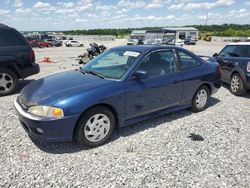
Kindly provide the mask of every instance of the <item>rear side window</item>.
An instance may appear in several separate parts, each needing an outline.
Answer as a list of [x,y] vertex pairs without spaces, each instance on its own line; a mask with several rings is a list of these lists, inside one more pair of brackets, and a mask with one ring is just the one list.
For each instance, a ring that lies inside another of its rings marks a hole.
[[181,70],[185,70],[190,69],[196,67],[200,65],[200,62],[198,61],[188,54],[184,52],[178,51],[178,53],[180,61],[180,68]]
[[17,46],[26,46],[26,42],[24,40],[16,31],[12,30],[11,30],[3,29],[5,30],[0,30],[0,47]]
[[247,45],[239,45],[241,46],[236,46],[235,51],[234,49],[234,53],[236,56],[243,57],[250,57],[250,44],[249,46]]
[[220,56],[225,57],[250,57],[250,46],[248,45],[230,45],[226,46],[220,53]]

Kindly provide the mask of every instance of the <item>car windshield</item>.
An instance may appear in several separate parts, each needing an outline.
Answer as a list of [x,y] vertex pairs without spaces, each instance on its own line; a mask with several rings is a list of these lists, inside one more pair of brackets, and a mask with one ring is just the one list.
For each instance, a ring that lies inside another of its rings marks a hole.
[[121,79],[138,57],[140,54],[140,52],[125,50],[117,49],[113,49],[105,52],[89,62],[83,67],[80,69],[88,73],[93,72],[96,74],[100,75],[105,78],[114,79]]

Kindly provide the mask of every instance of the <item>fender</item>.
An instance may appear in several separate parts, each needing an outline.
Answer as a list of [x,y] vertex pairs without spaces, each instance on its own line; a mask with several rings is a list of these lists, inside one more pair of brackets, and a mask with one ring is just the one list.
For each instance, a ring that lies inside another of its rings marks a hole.
[[232,76],[236,71],[238,74],[239,74],[242,80],[244,87],[248,88],[249,86],[247,82],[246,75],[244,71],[242,70],[244,69],[237,66],[235,66],[230,73],[230,80]]
[[232,77],[233,73],[237,72],[243,80],[244,78],[245,80],[245,75],[243,70],[241,70],[243,69],[237,66],[236,66],[231,70],[230,75],[230,79]]
[[23,67],[19,62],[18,64],[18,60],[15,57],[11,56],[0,56],[0,68],[6,68],[11,69],[16,73],[19,78],[22,78],[23,76],[21,71],[19,70],[23,68]]

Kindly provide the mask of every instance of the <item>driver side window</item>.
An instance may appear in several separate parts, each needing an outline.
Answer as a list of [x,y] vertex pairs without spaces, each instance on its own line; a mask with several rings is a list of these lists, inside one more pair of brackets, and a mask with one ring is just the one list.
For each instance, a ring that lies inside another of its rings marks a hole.
[[149,77],[165,75],[175,72],[176,72],[177,68],[176,64],[176,60],[174,52],[171,50],[167,50],[163,51],[160,51],[154,52],[148,55],[140,65],[138,69],[139,70],[141,70],[146,71]]

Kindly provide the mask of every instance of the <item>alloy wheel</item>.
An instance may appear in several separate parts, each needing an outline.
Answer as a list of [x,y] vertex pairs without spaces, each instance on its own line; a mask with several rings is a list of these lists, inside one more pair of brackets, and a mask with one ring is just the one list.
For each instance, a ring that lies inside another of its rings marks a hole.
[[231,80],[231,89],[235,94],[240,88],[240,79],[238,75],[234,75]]
[[13,79],[9,74],[5,73],[0,73],[0,92],[7,92],[11,90],[13,86],[14,82]]

